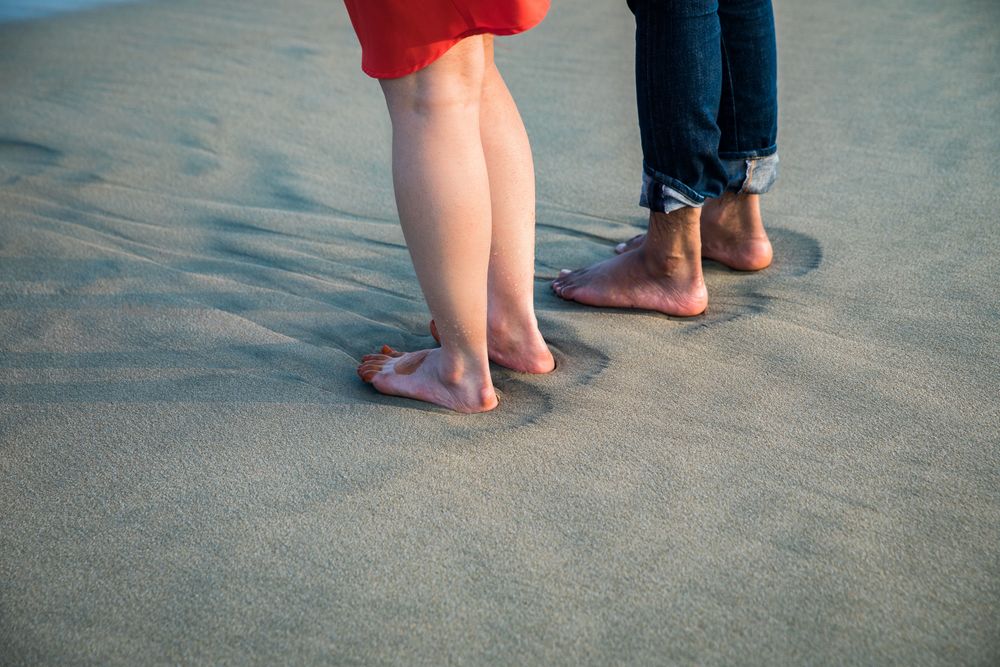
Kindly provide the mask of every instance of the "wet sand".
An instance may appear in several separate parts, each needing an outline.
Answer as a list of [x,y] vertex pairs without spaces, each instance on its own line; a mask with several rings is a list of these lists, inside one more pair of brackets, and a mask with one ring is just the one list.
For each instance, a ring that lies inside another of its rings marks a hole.
[[359,51],[342,4],[301,0],[283,3],[179,0],[107,8],[0,27],[0,654],[4,663],[659,664],[996,664],[1000,659],[1000,295],[997,158],[1000,148],[1000,9],[989,1],[798,2],[779,6],[782,178],[763,206],[777,255],[773,268],[745,275],[705,263],[711,302],[706,315],[686,320],[562,303],[547,287],[558,270],[597,261],[642,228],[630,17],[622,2],[559,2],[539,29],[497,42],[497,56],[533,139],[538,177],[537,305],[542,328],[558,357],[558,372],[539,378],[493,369],[502,404],[493,414],[468,417],[376,394],[353,374],[360,356],[385,343],[403,350],[429,346],[428,317],[396,219],[389,169],[389,126],[378,86],[359,71]]

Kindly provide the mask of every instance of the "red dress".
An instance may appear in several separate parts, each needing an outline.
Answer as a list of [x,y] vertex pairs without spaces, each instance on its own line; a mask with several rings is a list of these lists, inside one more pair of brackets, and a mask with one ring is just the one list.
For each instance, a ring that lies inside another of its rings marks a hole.
[[414,72],[430,64],[465,37],[483,33],[507,35],[525,31],[539,23],[548,11],[550,0],[344,0],[362,48],[362,70],[374,78],[398,78]]

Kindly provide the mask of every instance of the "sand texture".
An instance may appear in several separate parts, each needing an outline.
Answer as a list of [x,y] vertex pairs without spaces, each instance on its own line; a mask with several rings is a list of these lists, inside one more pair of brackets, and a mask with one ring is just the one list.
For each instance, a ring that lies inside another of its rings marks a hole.
[[634,28],[624,2],[559,0],[538,30],[498,41],[497,56],[533,138],[538,180],[537,307],[560,368],[541,378],[493,369],[503,404],[492,414],[468,417],[376,394],[354,375],[358,358],[384,342],[403,350],[429,346],[428,317],[398,225],[389,172],[389,123],[378,85],[359,72],[360,52],[342,3],[315,0],[165,0],[0,26],[0,664],[21,664],[1000,665],[1000,236],[1000,6],[992,0],[788,1],[778,6],[782,177],[763,205],[776,250],[774,267],[750,276],[705,263],[711,302],[706,315],[687,320],[563,303],[547,287],[558,270],[599,260],[644,226],[638,199],[641,163],[632,78]]

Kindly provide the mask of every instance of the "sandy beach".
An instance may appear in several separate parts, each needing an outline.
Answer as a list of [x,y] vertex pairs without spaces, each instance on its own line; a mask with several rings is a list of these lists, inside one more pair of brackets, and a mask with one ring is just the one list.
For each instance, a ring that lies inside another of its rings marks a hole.
[[706,261],[710,309],[694,319],[590,308],[559,300],[548,287],[557,272],[610,256],[614,244],[644,230],[633,76],[633,22],[623,2],[559,0],[537,30],[497,41],[497,57],[533,140],[538,186],[537,311],[559,367],[548,377],[492,369],[502,405],[489,415],[461,416],[409,400],[381,397],[354,375],[359,358],[384,343],[403,350],[431,346],[427,314],[396,216],[389,164],[389,122],[378,85],[359,70],[360,51],[342,2],[167,0],[129,4],[0,25],[0,664],[996,665],[1000,659],[1000,191],[1000,6],[991,0],[778,3],[781,178],[762,206],[777,258],[768,270],[745,275]]

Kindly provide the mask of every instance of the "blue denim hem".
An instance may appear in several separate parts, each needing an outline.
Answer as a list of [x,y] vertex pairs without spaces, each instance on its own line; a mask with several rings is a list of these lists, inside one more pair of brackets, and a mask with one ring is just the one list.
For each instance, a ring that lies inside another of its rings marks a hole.
[[706,198],[700,195],[679,181],[653,169],[644,163],[643,168],[643,182],[639,204],[655,212],[667,213],[685,207],[699,207],[703,205]]
[[[721,159],[728,178],[725,190],[750,194],[764,194],[770,190],[778,177],[779,158],[775,148],[758,151],[749,151],[752,155],[735,158],[725,158]],[[700,207],[705,203],[706,197],[697,193],[680,182],[661,173],[644,164],[642,189],[639,204],[655,212],[669,213],[684,207]]]
[[779,171],[779,158],[777,152],[763,157],[728,160],[721,160],[730,178],[726,190],[750,194],[763,194],[769,191],[777,179]]
[[777,153],[777,145],[774,144],[766,148],[745,151],[719,152],[718,155],[721,160],[731,160],[750,159],[767,157]]

